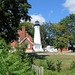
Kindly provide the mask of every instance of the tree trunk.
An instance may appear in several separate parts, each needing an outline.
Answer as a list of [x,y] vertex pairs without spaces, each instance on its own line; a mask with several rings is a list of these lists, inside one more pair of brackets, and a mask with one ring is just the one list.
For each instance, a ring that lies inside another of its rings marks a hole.
[[74,50],[73,45],[70,41],[71,49],[71,51],[72,49],[74,53]]
[[61,50],[62,53],[63,48],[60,48]]
[[72,43],[71,48],[73,51],[74,52],[73,44]]

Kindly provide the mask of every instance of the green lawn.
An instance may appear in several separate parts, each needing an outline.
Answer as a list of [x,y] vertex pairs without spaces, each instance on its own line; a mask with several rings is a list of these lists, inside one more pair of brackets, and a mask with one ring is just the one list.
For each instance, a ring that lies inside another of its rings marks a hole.
[[[56,67],[57,60],[62,61],[61,68],[62,70],[61,71],[62,75],[64,74],[63,73],[65,74],[63,75],[68,75],[66,74],[64,73],[68,72],[69,72],[68,69],[69,69],[72,62],[73,61],[75,61],[75,56],[73,55],[56,55],[44,56],[38,55],[40,56],[35,55],[37,56],[33,56],[33,62],[34,64],[39,66],[43,66],[46,74],[47,75],[47,73],[50,75],[51,71],[47,69],[47,65],[46,60],[52,60],[54,63],[55,69]],[[56,75],[57,74],[58,75],[58,74],[61,75],[61,74],[56,71],[52,71],[54,74],[51,75]],[[68,73],[70,74],[72,72]],[[56,72],[57,73],[55,73],[55,72]],[[72,75],[73,75],[73,74],[72,73]]]

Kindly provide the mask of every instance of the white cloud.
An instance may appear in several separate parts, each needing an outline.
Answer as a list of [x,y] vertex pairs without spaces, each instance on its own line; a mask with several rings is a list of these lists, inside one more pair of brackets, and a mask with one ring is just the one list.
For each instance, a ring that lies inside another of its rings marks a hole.
[[20,23],[24,22],[24,20],[20,19]]
[[43,17],[42,16],[42,15],[31,15],[32,19],[31,20],[32,23],[35,23],[36,19],[37,20],[41,23],[39,24],[43,24],[45,22],[45,18]]
[[52,9],[49,14],[49,18],[54,12]]
[[75,0],[66,0],[64,4],[62,5],[67,8],[68,8],[69,12],[75,14]]
[[[35,24],[36,19],[37,20],[41,23],[39,24],[43,24],[45,22],[45,18],[43,17],[41,16],[43,15],[30,15],[31,17],[31,22]],[[25,21],[21,19],[20,21],[23,22]],[[29,22],[29,21],[28,20],[28,22]]]

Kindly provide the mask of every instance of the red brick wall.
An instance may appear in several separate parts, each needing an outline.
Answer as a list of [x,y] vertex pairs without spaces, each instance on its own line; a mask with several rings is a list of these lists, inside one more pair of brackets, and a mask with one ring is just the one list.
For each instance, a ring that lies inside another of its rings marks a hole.
[[[62,51],[63,52],[68,52],[68,46],[66,49],[65,47]],[[58,52],[61,52],[61,49],[59,48],[58,47]]]
[[10,48],[14,48],[14,46],[17,46],[17,41],[15,39],[15,41],[11,43],[11,45],[12,47]]
[[27,41],[27,44],[30,44],[30,48],[25,49],[27,50],[32,50],[33,46],[28,40],[29,39],[24,40]]
[[22,31],[20,30],[18,30],[19,38],[20,36],[20,41],[25,38],[25,27],[22,26]]
[[[26,50],[32,50],[33,46],[31,43],[32,42],[32,39],[31,36],[27,32],[25,32],[26,33],[26,37],[29,38],[29,40],[27,39],[26,40],[28,44],[30,44],[30,48],[28,48]],[[30,41],[29,41],[30,40]],[[31,42],[30,42],[31,41]]]

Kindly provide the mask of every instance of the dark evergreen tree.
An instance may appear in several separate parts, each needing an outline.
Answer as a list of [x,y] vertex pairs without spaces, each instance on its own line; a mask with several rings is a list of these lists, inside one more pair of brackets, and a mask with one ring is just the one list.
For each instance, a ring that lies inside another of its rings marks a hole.
[[28,9],[32,7],[31,6],[27,1],[28,0],[0,0],[0,36],[5,39],[8,44],[11,40],[16,39],[17,29],[19,25],[20,21],[20,19],[24,19],[25,21],[30,20],[30,16],[28,14]]

